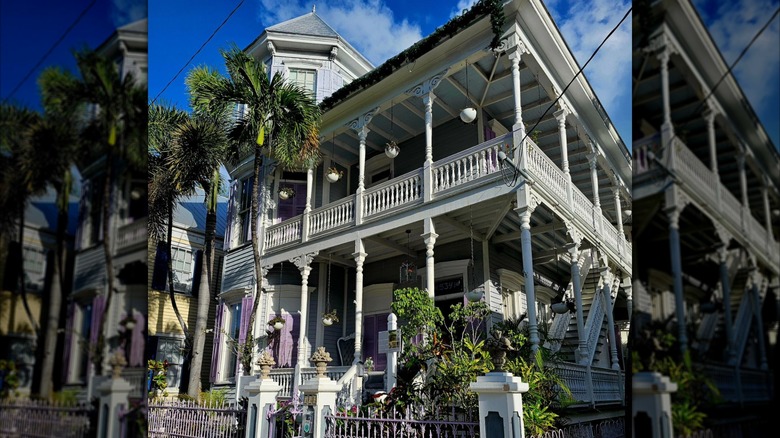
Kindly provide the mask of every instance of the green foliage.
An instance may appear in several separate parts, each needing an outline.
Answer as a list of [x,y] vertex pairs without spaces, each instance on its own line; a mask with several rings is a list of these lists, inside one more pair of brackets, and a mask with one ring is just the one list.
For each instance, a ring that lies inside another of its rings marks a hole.
[[404,288],[393,291],[393,302],[391,306],[393,312],[398,317],[402,335],[402,340],[405,347],[413,348],[411,342],[413,338],[422,333],[425,340],[432,336],[443,323],[444,319],[440,310],[436,307],[434,302],[428,295],[427,291],[416,288]]
[[549,406],[538,400],[527,400],[523,399],[523,419],[525,432],[526,436],[542,436],[548,431],[554,429],[558,415],[550,410]]
[[[255,345],[255,341],[252,333],[247,333],[245,341],[240,343],[238,339],[232,338],[229,333],[224,330],[221,331],[225,337],[228,344],[232,350],[237,356],[237,358],[245,373],[248,373],[251,368]],[[277,317],[270,321],[269,324],[273,324],[274,320],[280,319],[284,322],[283,318]]]
[[15,362],[11,360],[0,360],[0,381],[3,385],[0,385],[0,399],[5,399],[13,396],[18,395],[17,390],[19,386],[19,379]]
[[73,389],[69,390],[66,389],[61,391],[52,393],[52,401],[60,404],[73,405],[78,403],[77,395],[78,391]]
[[200,392],[199,400],[201,404],[208,405],[224,405],[227,401],[227,389],[212,389],[205,392]]
[[169,364],[167,360],[163,361],[153,360],[151,359],[147,361],[147,370],[152,371],[151,384],[151,390],[149,393],[149,399],[157,399],[159,396],[166,397],[168,396],[167,387],[167,371]]

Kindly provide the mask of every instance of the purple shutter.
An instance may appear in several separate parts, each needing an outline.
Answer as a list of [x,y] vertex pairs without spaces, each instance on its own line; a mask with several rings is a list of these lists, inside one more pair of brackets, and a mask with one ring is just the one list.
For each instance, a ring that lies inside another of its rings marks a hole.
[[106,297],[103,295],[98,295],[93,299],[92,308],[92,315],[90,327],[90,344],[94,345],[97,343],[100,326],[99,328],[100,322],[105,306]]
[[140,312],[133,310],[132,313],[136,323],[133,329],[131,337],[131,347],[129,361],[129,366],[133,367],[136,366],[143,366],[144,364],[145,340],[144,331],[146,327],[146,321],[144,315]]
[[218,381],[219,377],[219,364],[221,349],[222,331],[222,323],[224,308],[222,301],[220,300],[216,310],[214,334],[210,375],[210,381],[213,383]]
[[234,180],[230,187],[230,191],[228,204],[227,221],[227,225],[225,231],[225,238],[223,244],[223,250],[227,251],[231,248],[232,233],[236,218],[236,214],[237,194],[238,180]]
[[287,313],[281,313],[285,321],[284,326],[271,342],[269,346],[276,361],[276,366],[280,368],[289,368],[294,367],[297,361],[298,349],[298,337],[300,333],[300,315],[291,315]]
[[[241,317],[239,329],[239,343],[244,343],[247,337],[247,333],[250,333],[249,322],[253,304],[254,300],[253,296],[247,296],[242,299],[241,312]],[[236,367],[236,375],[238,375],[238,369],[240,362],[240,358],[237,358]],[[244,371],[247,373],[250,371],[246,370]]]
[[81,196],[79,201],[78,220],[78,226],[76,232],[74,247],[77,251],[82,248],[82,244],[84,227],[88,217],[88,208],[87,201],[90,195],[90,181],[86,181],[83,183]]
[[65,333],[63,353],[64,357],[63,378],[63,382],[67,383],[69,370],[71,348],[73,327],[74,321],[73,322],[76,304],[72,301],[68,304],[65,325]]
[[378,339],[378,333],[382,331],[387,331],[387,318],[389,314],[385,313],[376,316],[376,323],[377,343],[376,354],[377,355],[373,356],[374,362],[374,369],[377,371],[382,371],[385,369],[387,362],[387,356],[384,352],[383,354],[378,353],[379,348]]
[[166,242],[158,241],[154,263],[152,283],[152,290],[167,291],[167,281],[168,259],[167,246]]

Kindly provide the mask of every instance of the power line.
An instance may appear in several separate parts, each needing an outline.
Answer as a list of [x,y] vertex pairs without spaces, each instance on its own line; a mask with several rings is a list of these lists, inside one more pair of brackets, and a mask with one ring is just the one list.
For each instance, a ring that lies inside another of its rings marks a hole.
[[165,92],[168,88],[184,70],[190,63],[202,50],[211,40],[226,23],[242,5],[245,0],[241,0],[238,4],[223,21],[214,31],[211,35],[189,59],[180,69],[176,74],[166,85],[155,97],[150,104],[154,104],[161,94]]
[[8,101],[41,65],[44,61],[63,40],[70,32],[81,20],[97,1],[98,0],[92,0],[81,12],[65,31],[52,45],[39,60],[26,74],[20,82],[15,86],[7,97],[2,100],[4,101]]
[[[621,25],[632,11],[632,7],[630,7],[619,22],[614,26],[584,64],[571,79],[559,95],[547,108],[532,127],[526,132],[520,143],[521,144],[539,124],[550,109],[554,107],[557,102],[561,99],[570,86],[583,71],[605,43]],[[512,185],[516,180],[519,169],[515,169],[513,178],[512,179]]]

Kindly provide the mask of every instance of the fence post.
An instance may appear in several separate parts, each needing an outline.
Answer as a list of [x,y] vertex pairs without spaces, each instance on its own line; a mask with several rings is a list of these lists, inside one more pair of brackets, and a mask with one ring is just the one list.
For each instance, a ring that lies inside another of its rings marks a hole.
[[114,374],[114,376],[105,381],[97,388],[100,396],[98,410],[98,437],[112,438],[116,438],[120,437],[121,432],[120,428],[119,413],[128,402],[128,395],[133,390],[133,386],[125,379],[117,374]]
[[281,388],[279,384],[272,380],[267,376],[262,376],[245,387],[248,398],[246,438],[263,437],[269,437],[269,423],[268,416],[270,411],[275,408],[276,399]]
[[478,394],[480,433],[481,438],[524,438],[524,430],[522,412],[522,393],[527,392],[529,388],[528,384],[523,382],[520,377],[514,377],[511,373],[503,371],[494,371],[478,377],[476,382],[470,384],[470,389]]
[[632,430],[635,438],[666,438],[673,437],[670,393],[677,392],[677,384],[670,381],[669,377],[656,372],[640,372],[632,375]]
[[[303,392],[303,414],[304,418],[303,431],[303,436],[308,437],[323,438],[325,434],[326,423],[324,417],[335,412],[337,395],[341,389],[341,385],[324,375],[321,375],[308,380],[298,388]],[[307,431],[307,425],[311,428]]]
[[388,393],[396,386],[397,376],[397,368],[398,352],[400,349],[400,337],[396,334],[397,326],[397,316],[392,312],[387,316],[388,328],[388,345],[386,375],[386,390]]

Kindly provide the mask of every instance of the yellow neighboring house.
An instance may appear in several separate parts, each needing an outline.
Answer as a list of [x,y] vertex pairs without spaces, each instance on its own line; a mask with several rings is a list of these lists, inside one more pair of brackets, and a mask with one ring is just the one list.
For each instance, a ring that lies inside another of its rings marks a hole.
[[[148,336],[146,358],[169,361],[168,376],[168,392],[174,395],[186,386],[188,371],[186,361],[188,352],[185,343],[185,335],[174,310],[168,290],[165,259],[159,256],[165,243],[150,240],[149,245]],[[203,190],[198,190],[195,195],[183,199],[175,209],[172,239],[172,267],[174,274],[174,287],[176,304],[190,334],[194,330],[196,321],[198,288],[200,277],[200,263],[204,253],[206,213]],[[223,255],[223,240],[227,207],[227,199],[221,196],[218,203],[214,267],[214,273],[211,284],[211,295],[216,296],[220,287]],[[212,351],[213,333],[207,333],[203,356],[201,381],[204,388],[208,385]],[[215,312],[214,306],[210,306],[207,327],[213,328]]]

